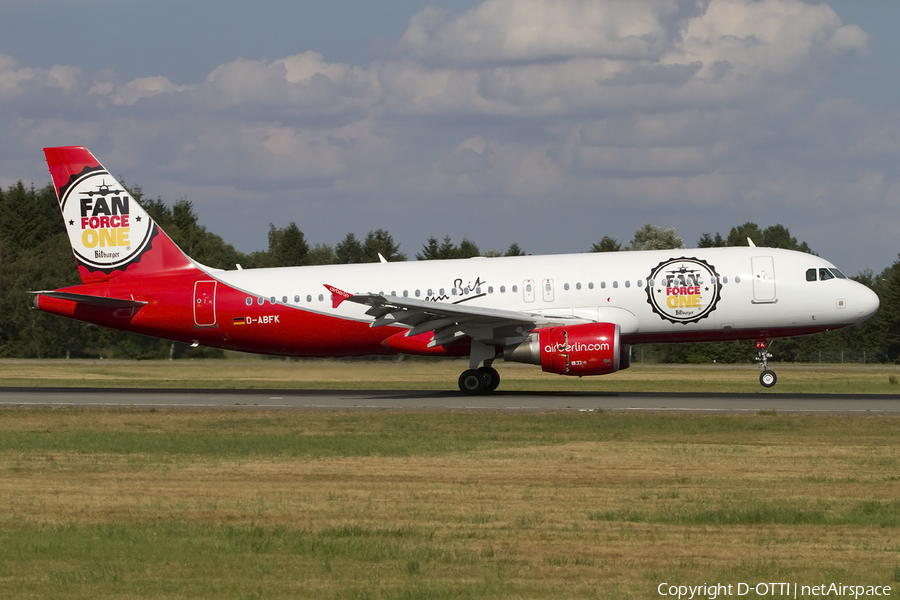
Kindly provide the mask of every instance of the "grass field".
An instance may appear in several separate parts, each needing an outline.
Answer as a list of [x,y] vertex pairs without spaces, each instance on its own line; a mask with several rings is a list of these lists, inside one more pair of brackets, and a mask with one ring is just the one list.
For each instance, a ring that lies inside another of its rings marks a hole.
[[[892,597],[900,597],[900,417],[757,414],[737,416],[594,413],[238,412],[233,411],[26,409],[0,409],[0,596],[12,598],[323,598],[327,599],[656,598],[658,586],[772,582],[892,586]],[[294,361],[243,359],[212,361],[0,361],[0,386],[107,387],[452,389],[465,361],[406,360]],[[761,392],[755,366],[639,366],[607,377],[576,379],[544,374],[536,367],[500,364],[504,390]],[[769,392],[898,393],[896,367],[778,366],[779,384]]]
[[0,584],[4,598],[326,598],[376,599],[535,598],[657,598],[657,586],[781,582],[892,586],[892,597],[900,597],[900,450],[896,444],[900,418],[885,416],[729,416],[581,413],[576,414],[271,412],[5,409],[0,411]]
[[[235,388],[239,389],[286,388],[457,390],[457,377],[468,366],[465,360],[408,358],[400,363],[396,359],[298,360],[243,358],[224,360],[132,361],[104,360],[0,360],[0,386],[183,388]],[[501,389],[507,391],[604,391],[715,392],[900,393],[900,368],[896,365],[772,365],[780,377],[778,384],[770,390],[763,389],[758,382],[759,371],[755,365],[669,365],[635,364],[631,368],[607,376],[576,378],[544,373],[536,366],[499,362],[497,366],[502,378]]]

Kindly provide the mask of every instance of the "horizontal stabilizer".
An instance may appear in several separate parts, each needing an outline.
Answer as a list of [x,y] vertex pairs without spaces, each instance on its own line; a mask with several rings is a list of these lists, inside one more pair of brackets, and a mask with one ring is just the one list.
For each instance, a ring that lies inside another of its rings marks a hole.
[[87,306],[91,306],[103,308],[138,308],[147,304],[147,302],[124,299],[56,291],[37,291],[28,293],[39,295],[73,301]]

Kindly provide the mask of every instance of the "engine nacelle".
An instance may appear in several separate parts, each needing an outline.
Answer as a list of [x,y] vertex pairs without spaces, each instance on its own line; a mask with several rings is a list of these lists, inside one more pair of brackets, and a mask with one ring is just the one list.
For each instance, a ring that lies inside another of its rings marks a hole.
[[510,361],[541,365],[543,371],[572,376],[597,375],[612,373],[630,367],[631,357],[631,347],[620,343],[620,326],[612,323],[589,323],[574,325],[543,328],[532,332],[529,338],[517,346],[504,349],[504,359]]

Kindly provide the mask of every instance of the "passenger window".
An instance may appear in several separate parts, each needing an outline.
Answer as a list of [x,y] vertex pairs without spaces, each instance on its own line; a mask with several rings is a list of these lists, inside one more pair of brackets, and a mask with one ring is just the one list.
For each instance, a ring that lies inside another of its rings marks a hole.
[[815,268],[811,268],[806,271],[806,281],[810,282],[815,281],[817,281],[817,271]]
[[638,288],[641,288],[643,284],[643,281],[641,280],[637,280],[636,283]]
[[567,283],[565,283],[564,286],[564,290],[568,291],[570,288],[569,284]]
[[517,285],[513,285],[511,289],[512,292],[515,293],[517,292]]
[[728,278],[727,276],[723,276],[722,279],[722,283],[727,284],[728,282]]
[[603,283],[602,281],[600,285],[601,289],[605,289],[606,287],[606,285],[605,280]]
[[588,287],[590,290],[594,289],[594,284],[593,282],[589,282]]
[[734,279],[735,283],[740,283],[741,281],[739,274],[737,277],[736,275]]
[[311,295],[307,295],[306,300],[308,303],[311,302],[312,302],[312,297]]
[[318,297],[318,299],[320,302],[324,300],[324,297],[321,293]]
[[613,288],[617,289],[618,287],[618,283],[617,281],[613,281]]
[[288,299],[287,296],[283,296],[282,301],[282,303],[287,303]]
[[626,280],[625,282],[625,286],[626,288],[630,288],[630,280]]
[[258,303],[260,306],[264,304],[265,299],[262,297],[258,297]]
[[819,271],[819,277],[821,281],[832,279],[834,278],[834,276],[828,269],[824,268],[820,268]]
[[251,297],[247,297],[246,302],[247,306],[251,306],[252,304],[252,299]]
[[500,286],[500,293],[505,293],[506,289],[505,286]]
[[419,289],[416,289],[415,291],[415,295],[417,298],[420,297],[421,293]]
[[294,301],[295,303],[299,303],[300,301],[300,297],[299,295],[295,295],[294,297]]
[[582,285],[579,281],[579,283],[576,283],[576,288],[577,290],[581,290],[582,289]]

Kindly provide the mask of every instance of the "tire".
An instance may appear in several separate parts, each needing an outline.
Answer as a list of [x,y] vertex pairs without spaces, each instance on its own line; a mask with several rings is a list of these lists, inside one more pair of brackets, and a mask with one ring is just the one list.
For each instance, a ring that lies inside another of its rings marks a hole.
[[493,392],[500,384],[500,376],[496,369],[489,367],[482,367],[477,370],[482,373],[486,379],[485,392]]
[[460,391],[464,394],[469,395],[480,395],[486,391],[488,377],[478,370],[470,369],[463,372],[460,376],[458,382]]
[[777,377],[774,371],[768,370],[764,370],[761,374],[759,379],[760,383],[763,387],[770,388],[774,386],[777,381]]

